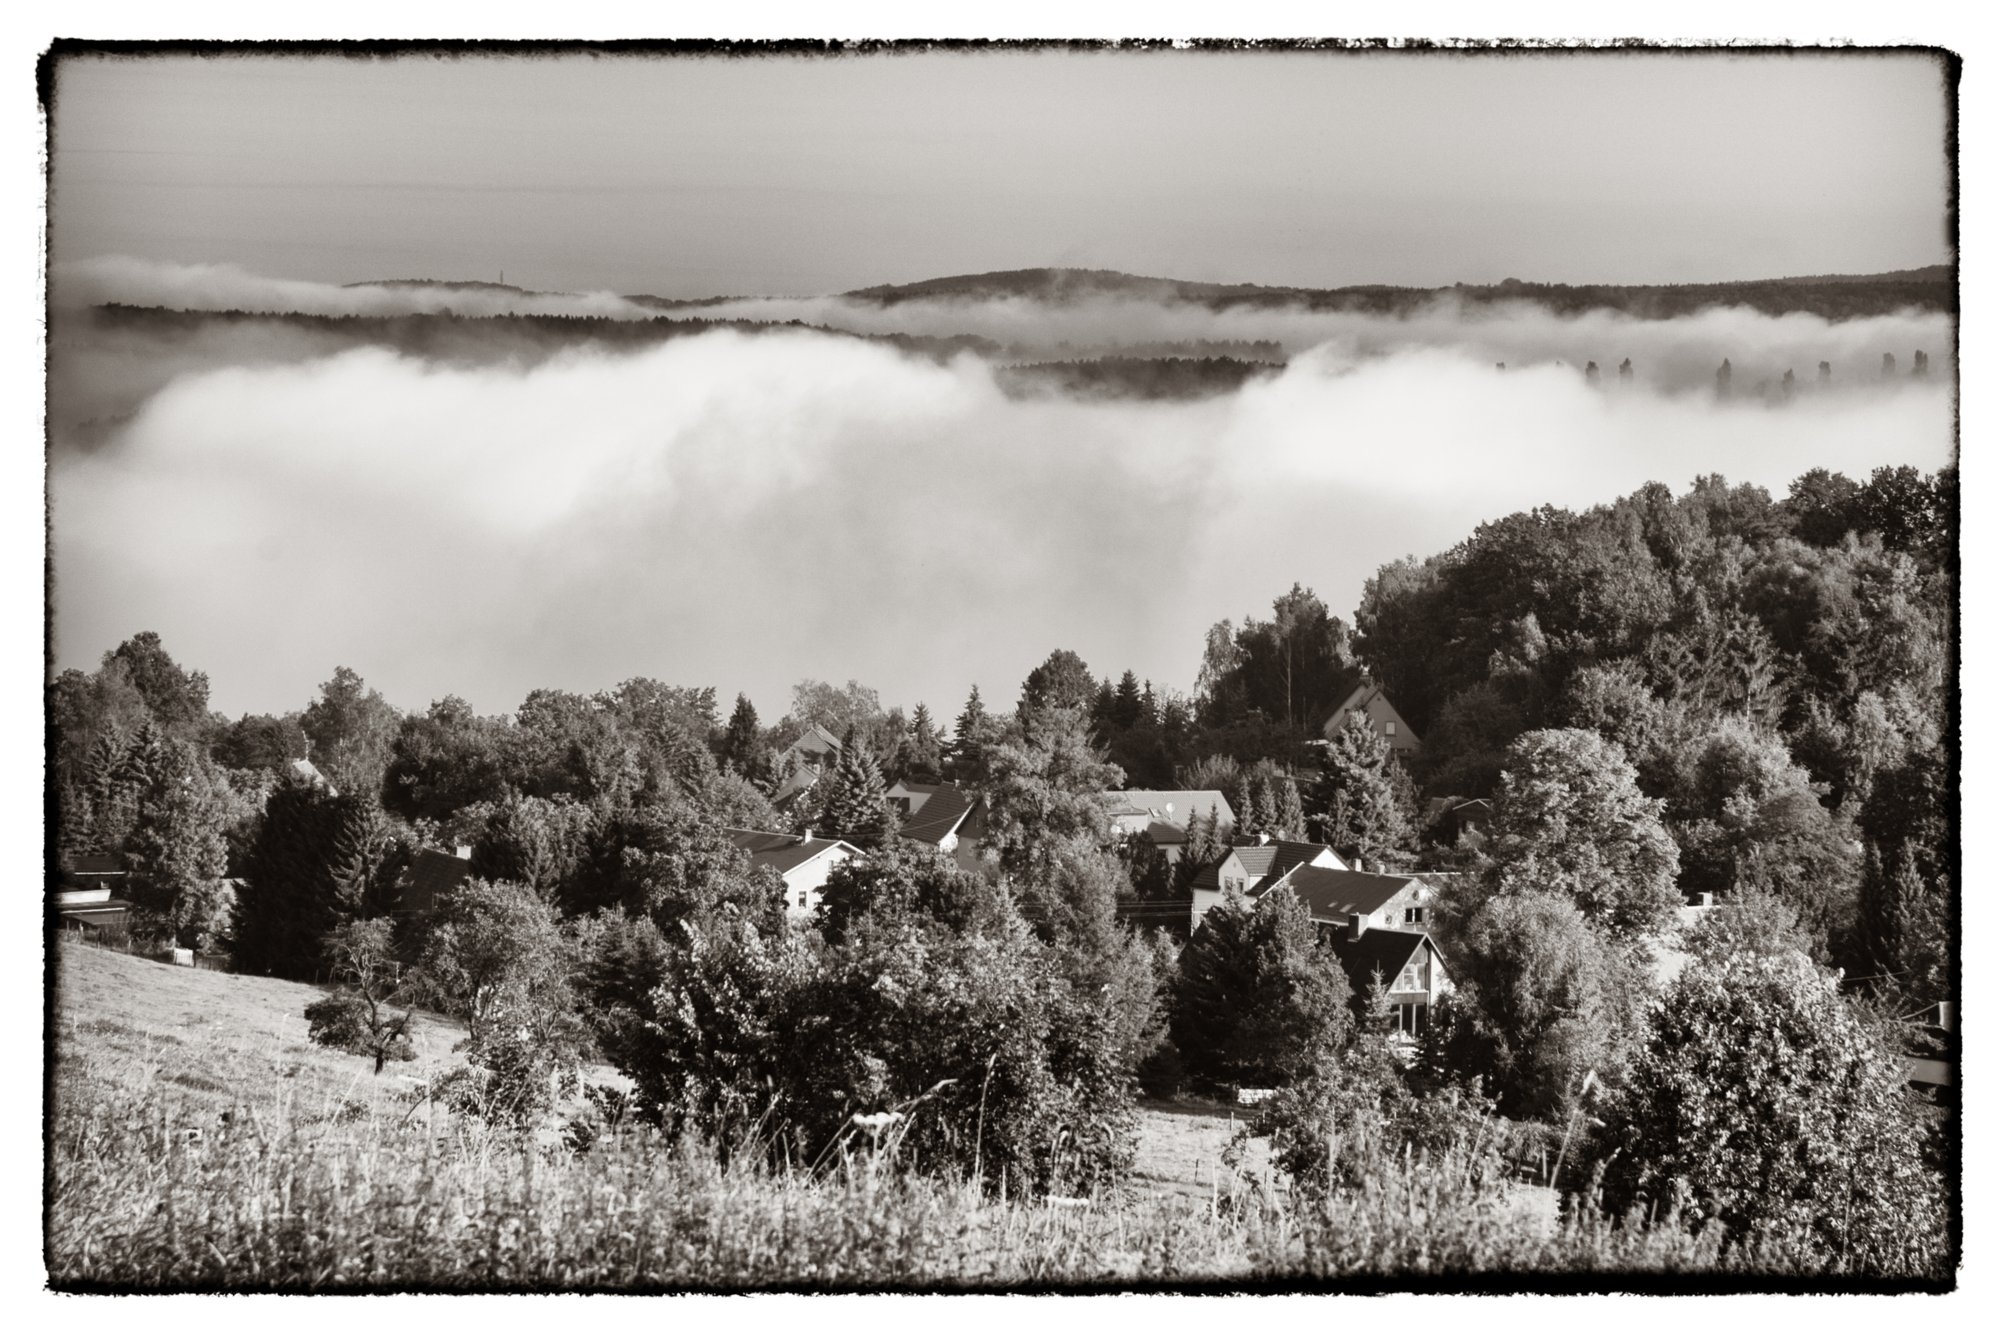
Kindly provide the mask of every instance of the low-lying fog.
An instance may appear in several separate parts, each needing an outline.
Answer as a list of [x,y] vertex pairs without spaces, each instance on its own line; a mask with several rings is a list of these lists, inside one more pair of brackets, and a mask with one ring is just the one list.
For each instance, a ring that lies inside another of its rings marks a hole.
[[[808,331],[710,332],[628,352],[573,349],[529,362],[438,363],[290,328],[219,325],[172,337],[97,330],[68,311],[91,302],[320,313],[569,313],[637,319],[655,313],[620,297],[283,282],[240,272],[104,260],[56,272],[51,377],[51,488],[58,667],[83,666],[136,630],[157,629],[179,660],[210,672],[220,710],[289,710],[343,663],[407,708],[455,691],[483,710],[510,709],[534,686],[594,689],[636,674],[748,693],[771,716],[800,677],[862,678],[893,703],[953,714],[973,681],[1004,706],[1028,669],[1058,645],[1076,650],[1099,672],[1132,668],[1162,687],[1190,686],[1208,624],[1264,610],[1296,579],[1350,617],[1364,579],[1386,560],[1450,547],[1480,521],[1543,503],[1585,507],[1658,479],[1679,490],[1705,472],[1773,490],[1815,465],[1861,477],[1880,464],[1944,465],[1953,449],[1949,319],[1917,313],[1839,322],[1728,309],[1651,323],[1608,313],[1565,319],[1528,305],[1470,315],[1443,304],[1407,318],[1148,303],[753,301],[674,314],[802,321],[867,333],[971,334],[1051,352],[1170,340],[1277,340],[1294,354],[1282,372],[1201,402],[1115,402],[1003,395],[987,362],[968,353],[941,364],[864,341]],[[1734,393],[1718,397],[1714,369],[1727,356]],[[1932,359],[1930,377],[1907,376],[1912,351]]]

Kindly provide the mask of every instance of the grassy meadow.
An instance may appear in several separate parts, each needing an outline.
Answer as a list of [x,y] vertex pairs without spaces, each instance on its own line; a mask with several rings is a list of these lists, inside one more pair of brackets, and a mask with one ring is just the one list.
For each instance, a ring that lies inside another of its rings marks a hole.
[[1258,1146],[1235,1171],[1219,1161],[1236,1127],[1227,1109],[1148,1104],[1133,1183],[1123,1192],[1055,1206],[984,1194],[973,1183],[906,1176],[888,1159],[852,1152],[813,1176],[773,1172],[631,1129],[605,1130],[581,1153],[550,1132],[529,1142],[411,1104],[412,1083],[451,1066],[457,1031],[445,1020],[420,1020],[415,1062],[392,1063],[379,1078],[365,1061],[308,1044],[301,1012],[314,990],[275,980],[176,968],[67,941],[57,948],[46,1258],[56,1288],[604,1288],[1198,1286],[1237,1281],[1496,1279],[1554,1275],[1596,1278],[1720,1270],[1714,1244],[1670,1229],[1554,1219],[1553,1198],[1463,1159],[1383,1159],[1368,1183],[1316,1207],[1291,1204]]

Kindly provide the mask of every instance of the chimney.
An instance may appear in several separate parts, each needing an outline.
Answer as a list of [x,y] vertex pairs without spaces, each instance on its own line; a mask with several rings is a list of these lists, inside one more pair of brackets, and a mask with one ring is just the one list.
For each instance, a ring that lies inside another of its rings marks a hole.
[[1349,934],[1350,940],[1358,940],[1368,931],[1370,915],[1363,913],[1355,913],[1350,916]]
[[801,843],[810,843],[814,838],[814,828],[809,826],[802,830],[801,835]]
[[1697,894],[1697,907],[1705,909],[1712,907],[1713,903],[1713,894],[1709,892],[1702,892]]
[[456,858],[463,860],[467,860],[471,859],[473,847],[469,844],[462,844],[460,845],[455,845],[453,851]]

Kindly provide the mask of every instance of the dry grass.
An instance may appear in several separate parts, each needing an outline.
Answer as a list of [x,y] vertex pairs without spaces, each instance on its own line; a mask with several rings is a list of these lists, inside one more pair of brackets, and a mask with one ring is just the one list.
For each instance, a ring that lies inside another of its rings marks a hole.
[[[584,1154],[486,1131],[405,1103],[392,1073],[377,1080],[362,1061],[307,1045],[299,1013],[313,993],[298,985],[181,969],[65,943],[61,949],[47,1256],[52,1283],[66,1288],[329,1287],[565,1288],[1180,1285],[1224,1280],[1417,1278],[1517,1271],[1715,1270],[1715,1248],[1669,1230],[1630,1230],[1598,1221],[1558,1226],[1522,1209],[1514,1189],[1465,1159],[1386,1161],[1367,1185],[1313,1210],[1292,1204],[1262,1177],[1213,1167],[1233,1128],[1225,1115],[1161,1106],[1147,1110],[1139,1186],[1076,1208],[1005,1202],[967,1183],[910,1177],[856,1154],[817,1178],[729,1165],[709,1151],[634,1134],[605,1139]],[[426,1021],[410,1074],[431,1075],[450,1064],[451,1026]]]

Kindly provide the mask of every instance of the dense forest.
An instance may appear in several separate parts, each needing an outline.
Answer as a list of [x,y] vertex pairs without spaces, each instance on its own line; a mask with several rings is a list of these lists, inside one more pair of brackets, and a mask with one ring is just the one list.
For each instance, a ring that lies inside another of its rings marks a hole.
[[1231,393],[1253,379],[1276,373],[1282,366],[1265,361],[1215,357],[1200,358],[1109,356],[1091,359],[1048,361],[1003,366],[995,370],[995,379],[1010,396],[1027,396],[1039,392],[1057,392],[1081,398],[1156,400],[1188,400]]
[[[768,1149],[809,1156],[875,1113],[909,1114],[906,1160],[944,1175],[972,1167],[1019,1193],[1085,1194],[1130,1172],[1134,1098],[1253,1083],[1282,1090],[1257,1125],[1302,1193],[1363,1183],[1326,1137],[1359,1117],[1396,1150],[1491,1139],[1487,1117],[1557,1134],[1589,1164],[1564,1184],[1619,1213],[1687,1200],[1762,1268],[1933,1277],[1946,1261],[1947,1120],[1900,1087],[1896,1019],[1953,995],[1958,882],[1957,473],[1883,467],[1863,482],[1816,469],[1781,496],[1707,476],[1679,496],[1658,484],[1581,513],[1546,507],[1484,524],[1451,550],[1382,567],[1348,623],[1303,586],[1206,636],[1190,695],[1053,650],[1006,706],[970,693],[948,727],[923,704],[904,714],[861,683],[800,682],[788,713],[767,726],[748,699],[638,677],[596,695],[537,689],[511,715],[481,716],[455,696],[403,713],[343,666],[297,712],[229,718],[209,710],[208,683],[145,631],[49,686],[50,854],[116,853],[127,866],[142,935],[230,955],[245,972],[338,979],[369,996],[388,956],[418,978],[401,993],[471,1021],[459,1109],[519,1121],[556,1111],[585,1056],[617,1066],[655,1129],[725,1140],[754,1120]],[[1326,844],[1353,860],[1439,883],[1435,932],[1457,984],[1410,1059],[1390,1054],[1380,1000],[1317,955],[1307,913],[1281,893],[1219,908],[1189,937],[1185,906],[1198,869],[1256,835]],[[808,927],[787,926],[776,876],[750,866],[728,829],[817,830],[868,851],[836,869]],[[979,871],[902,840],[885,790],[899,779],[955,782],[982,810]],[[1119,787],[1225,790],[1237,827],[1195,824],[1178,862],[1108,829]],[[1378,682],[1424,742],[1407,763],[1368,724],[1324,725],[1361,680]],[[416,855],[468,850],[471,880],[430,914],[402,908],[399,883]],[[838,755],[801,795],[792,745],[812,725],[841,737]],[[337,1001],[314,1018],[383,1060],[389,1036]],[[1435,810],[1478,796],[1493,804],[1485,832],[1468,837]],[[1693,964],[1660,996],[1650,977],[1663,947],[1687,951]],[[1723,904],[1689,938],[1673,932],[1682,904],[1705,893]]]

